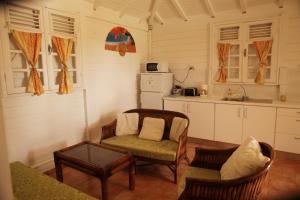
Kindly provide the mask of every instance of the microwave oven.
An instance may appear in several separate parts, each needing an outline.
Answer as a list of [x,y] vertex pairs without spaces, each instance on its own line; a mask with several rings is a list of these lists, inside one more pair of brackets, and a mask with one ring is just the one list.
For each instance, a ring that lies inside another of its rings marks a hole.
[[158,62],[148,61],[150,62],[146,62],[145,65],[145,72],[169,72],[169,66],[168,62]]

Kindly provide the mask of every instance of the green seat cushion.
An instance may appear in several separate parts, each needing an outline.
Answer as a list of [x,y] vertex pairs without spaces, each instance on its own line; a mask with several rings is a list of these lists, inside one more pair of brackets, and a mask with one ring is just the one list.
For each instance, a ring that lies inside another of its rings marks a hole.
[[20,162],[14,162],[10,164],[10,166],[12,179],[13,191],[15,199],[22,200],[71,200],[69,199],[76,200],[94,200],[96,199],[71,187],[58,181],[53,178],[43,174],[36,170],[26,166]]
[[101,143],[104,144],[122,148],[131,151],[135,156],[139,156],[148,158],[161,160],[168,161],[175,161],[176,159],[176,154],[178,146],[178,143],[170,140],[166,140],[156,141],[139,138],[138,135],[124,135],[120,136],[117,136],[102,140]]
[[188,177],[200,179],[213,180],[221,180],[221,178],[220,171],[216,170],[201,168],[196,167],[188,166],[186,170],[181,177],[180,180],[178,187],[178,198],[184,190],[186,182],[186,178]]

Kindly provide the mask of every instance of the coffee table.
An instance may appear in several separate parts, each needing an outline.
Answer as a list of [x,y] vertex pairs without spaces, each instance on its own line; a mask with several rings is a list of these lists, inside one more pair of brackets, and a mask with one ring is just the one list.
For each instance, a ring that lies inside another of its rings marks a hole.
[[63,182],[63,175],[62,164],[81,171],[94,176],[100,179],[101,183],[101,188],[102,200],[107,200],[107,179],[114,174],[119,171],[125,168],[129,168],[129,189],[134,191],[135,183],[135,164],[134,159],[131,153],[127,151],[121,150],[116,148],[108,147],[104,145],[92,143],[87,141],[85,141],[58,151],[54,152],[54,159],[56,172],[56,176],[58,181]]

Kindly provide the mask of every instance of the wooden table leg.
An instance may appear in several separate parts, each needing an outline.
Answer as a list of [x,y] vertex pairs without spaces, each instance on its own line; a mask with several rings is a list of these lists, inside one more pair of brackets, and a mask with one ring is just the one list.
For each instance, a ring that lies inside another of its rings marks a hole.
[[61,163],[59,158],[58,158],[54,155],[55,168],[56,172],[56,179],[61,182],[63,182],[63,173]]
[[107,200],[107,178],[101,178],[101,195],[102,193],[101,197],[103,197],[100,199],[105,200]]
[[134,190],[135,188],[135,161],[133,160],[130,165],[129,168],[129,188],[130,190]]

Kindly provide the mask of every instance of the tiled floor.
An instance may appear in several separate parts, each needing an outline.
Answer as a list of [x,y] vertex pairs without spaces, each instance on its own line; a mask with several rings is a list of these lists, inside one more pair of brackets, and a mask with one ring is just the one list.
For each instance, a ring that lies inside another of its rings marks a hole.
[[[136,174],[136,183],[134,192],[128,189],[128,171],[123,171],[116,174],[109,178],[108,185],[108,196],[110,200],[161,200],[173,200],[177,199],[177,186],[172,182],[173,178],[172,174],[166,166],[152,165],[138,168]],[[266,180],[261,194],[259,198],[260,200],[285,199],[296,191],[300,192],[300,155],[296,155],[279,152],[276,152],[276,158],[272,166],[269,174]],[[64,170],[64,182],[99,199],[100,193],[100,181],[95,178],[67,167]],[[190,159],[193,158],[195,146],[202,146],[223,148],[231,145],[216,143],[209,143],[200,141],[200,143],[188,143],[188,155]],[[182,162],[179,169],[179,174],[182,174],[186,166],[186,162]],[[52,170],[47,173],[51,176],[55,178],[55,172]]]

